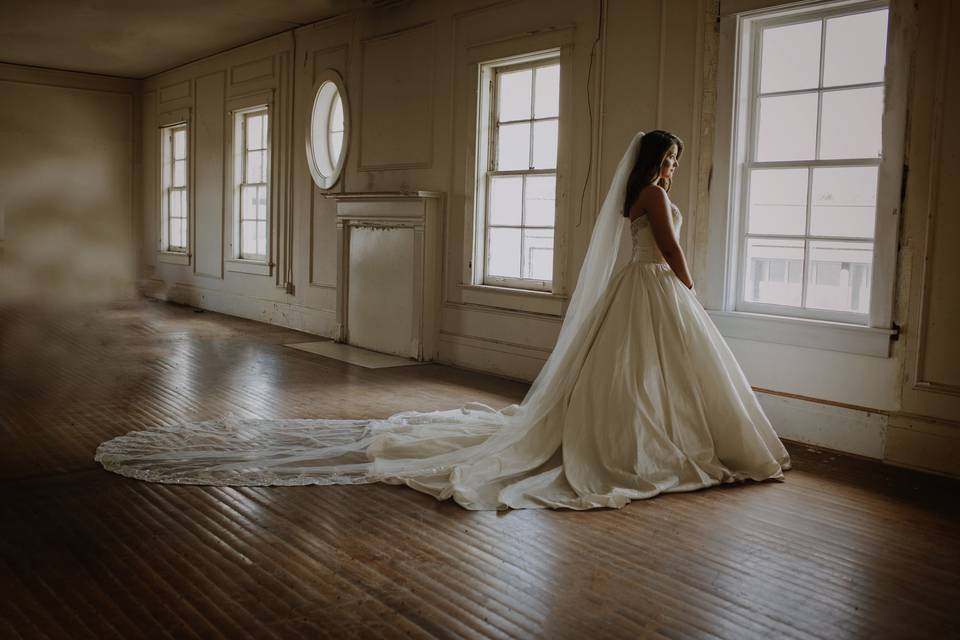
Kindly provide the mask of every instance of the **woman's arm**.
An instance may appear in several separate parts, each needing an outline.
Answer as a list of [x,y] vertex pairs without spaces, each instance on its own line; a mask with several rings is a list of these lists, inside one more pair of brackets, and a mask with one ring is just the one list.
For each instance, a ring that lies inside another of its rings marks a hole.
[[[676,275],[690,290],[694,287],[683,252],[674,234],[669,199],[665,190],[657,185],[650,185],[641,192],[634,207],[644,212],[648,218],[655,241],[661,253]],[[632,211],[630,217],[635,217]]]

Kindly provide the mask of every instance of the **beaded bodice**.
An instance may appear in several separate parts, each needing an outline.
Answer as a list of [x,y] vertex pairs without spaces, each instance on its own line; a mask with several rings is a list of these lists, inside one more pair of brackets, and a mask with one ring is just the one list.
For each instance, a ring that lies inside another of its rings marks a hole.
[[[647,217],[643,215],[636,218],[630,223],[630,228],[632,240],[632,262],[653,263],[664,263],[665,261],[657,245]],[[682,215],[677,206],[671,203],[671,210],[674,233],[678,235],[682,222]]]

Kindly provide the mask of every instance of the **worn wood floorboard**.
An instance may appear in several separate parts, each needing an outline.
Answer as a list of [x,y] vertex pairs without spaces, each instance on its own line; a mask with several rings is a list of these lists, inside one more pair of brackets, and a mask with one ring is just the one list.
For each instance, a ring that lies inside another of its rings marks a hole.
[[314,338],[296,331],[167,304],[141,301],[108,309],[75,311],[0,309],[0,638],[451,638],[959,638],[960,634],[960,483],[791,444],[795,467],[782,483],[747,484],[634,502],[621,510],[473,512],[396,485],[260,488],[216,488],[149,484],[106,473],[92,459],[98,442],[130,430],[230,414],[253,417],[382,417],[403,409],[451,408],[472,400],[500,406],[522,399],[525,385],[438,365],[370,370],[281,346]]

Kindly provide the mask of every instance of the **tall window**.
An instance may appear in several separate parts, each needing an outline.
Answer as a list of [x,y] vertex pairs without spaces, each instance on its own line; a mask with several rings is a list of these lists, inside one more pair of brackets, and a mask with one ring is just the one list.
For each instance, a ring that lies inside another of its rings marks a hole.
[[481,279],[482,284],[540,290],[552,290],[554,256],[555,200],[557,173],[560,67],[558,53],[552,53],[534,58],[516,59],[481,65],[482,88],[480,109],[485,122],[479,129],[479,154],[477,187],[478,219],[483,222],[476,240],[483,242],[474,254],[483,266]]
[[264,263],[268,260],[269,235],[270,169],[269,116],[267,107],[256,107],[235,112],[234,138],[236,151],[234,161],[235,203],[235,218],[237,222],[235,237],[236,258]]
[[161,128],[161,148],[162,186],[161,209],[161,251],[185,253],[188,246],[187,139],[187,123],[183,123]]
[[735,154],[741,171],[734,173],[739,239],[736,309],[844,321],[867,324],[870,304],[879,169],[882,157],[881,123],[884,100],[884,79],[888,10],[882,3],[839,4],[752,18],[741,31],[739,43],[738,118]]

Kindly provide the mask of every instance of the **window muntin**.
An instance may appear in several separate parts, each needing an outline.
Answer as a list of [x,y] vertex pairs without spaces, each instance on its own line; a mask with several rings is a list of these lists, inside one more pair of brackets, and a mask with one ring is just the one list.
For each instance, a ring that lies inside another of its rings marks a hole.
[[537,59],[502,61],[482,67],[482,77],[488,78],[481,104],[488,104],[488,126],[481,129],[479,146],[487,149],[487,162],[477,184],[484,191],[477,200],[484,203],[482,213],[482,284],[537,290],[551,290],[553,278],[559,112],[560,63],[557,55],[541,56]]
[[327,119],[327,129],[328,153],[334,165],[339,158],[342,148],[344,129],[343,101],[338,91],[331,102],[329,117]]
[[270,195],[270,144],[269,115],[267,107],[258,107],[236,112],[234,134],[236,145],[234,180],[235,184],[236,254],[237,259],[266,262],[268,256]]
[[188,249],[189,226],[188,193],[187,127],[186,122],[161,128],[161,157],[162,179],[161,216],[161,250],[167,252],[186,253]]
[[881,160],[881,119],[883,112],[883,77],[888,9],[873,3],[757,18],[742,34],[740,50],[751,52],[737,93],[747,106],[743,114],[747,132],[744,149],[734,155],[743,159],[740,181],[739,270],[735,308],[743,310],[868,324],[877,200],[877,178]]

